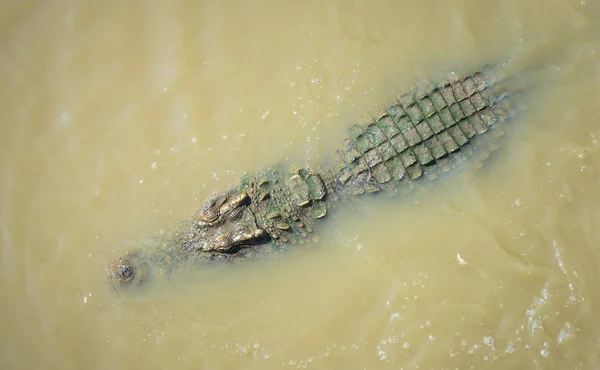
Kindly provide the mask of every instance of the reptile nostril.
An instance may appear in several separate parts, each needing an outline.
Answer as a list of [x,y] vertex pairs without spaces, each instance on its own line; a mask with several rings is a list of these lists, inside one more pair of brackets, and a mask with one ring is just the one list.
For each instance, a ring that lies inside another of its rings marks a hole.
[[125,266],[120,266],[121,273],[122,277],[123,277],[127,278],[130,273],[129,269]]
[[125,280],[129,279],[133,274],[133,269],[130,262],[126,260],[121,260],[118,265],[118,272],[119,276]]

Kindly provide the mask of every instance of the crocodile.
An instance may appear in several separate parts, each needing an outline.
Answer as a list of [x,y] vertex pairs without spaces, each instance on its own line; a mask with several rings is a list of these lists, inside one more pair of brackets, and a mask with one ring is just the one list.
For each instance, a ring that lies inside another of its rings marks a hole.
[[347,137],[331,160],[320,164],[294,168],[280,164],[242,175],[239,183],[211,196],[202,207],[166,231],[108,264],[107,274],[114,287],[136,286],[152,278],[171,275],[181,269],[218,262],[234,262],[265,257],[284,250],[293,244],[313,243],[318,240],[318,228],[333,210],[361,195],[380,193],[396,194],[411,188],[424,179],[433,179],[473,158],[482,159],[499,147],[499,139],[504,133],[501,122],[508,121],[518,110],[514,97],[523,88],[490,70],[484,70],[466,76],[446,79],[443,83],[426,81],[400,95],[389,105],[365,124],[352,126]]

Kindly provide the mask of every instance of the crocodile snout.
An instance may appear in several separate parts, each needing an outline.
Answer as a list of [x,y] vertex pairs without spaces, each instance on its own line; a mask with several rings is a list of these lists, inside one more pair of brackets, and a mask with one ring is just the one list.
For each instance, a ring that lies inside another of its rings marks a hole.
[[130,282],[134,278],[135,274],[133,263],[127,259],[120,259],[109,264],[107,273],[113,284],[117,285]]

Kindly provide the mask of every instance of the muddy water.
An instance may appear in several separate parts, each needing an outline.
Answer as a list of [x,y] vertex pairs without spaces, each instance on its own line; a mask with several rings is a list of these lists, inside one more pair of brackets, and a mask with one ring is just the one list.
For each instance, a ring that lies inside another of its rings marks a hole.
[[[7,1],[0,6],[0,164],[1,328],[0,365],[3,369],[75,369],[376,368],[391,369],[548,368],[597,369],[600,343],[599,275],[600,255],[600,99],[597,88],[600,83],[599,7],[589,1],[445,1],[378,1],[232,2],[153,1],[143,6],[121,1],[88,2],[61,0],[51,2]],[[274,260],[217,269],[136,298],[118,296],[104,281],[104,263],[188,214],[212,192],[234,182],[242,173],[276,161],[315,162],[327,156],[352,124],[419,78],[448,68],[467,70],[496,62],[515,69],[538,68],[534,85],[539,87],[528,111],[511,123],[516,129],[481,170],[468,169],[395,202],[369,201],[329,222],[318,245],[296,250]]]

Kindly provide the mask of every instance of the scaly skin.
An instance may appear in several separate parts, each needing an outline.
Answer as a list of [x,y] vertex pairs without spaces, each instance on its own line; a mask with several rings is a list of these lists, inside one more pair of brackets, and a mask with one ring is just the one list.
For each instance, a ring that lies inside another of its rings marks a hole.
[[415,182],[423,178],[434,178],[463,162],[477,156],[484,157],[499,146],[494,139],[503,133],[497,124],[516,112],[506,97],[516,91],[515,86],[508,87],[503,81],[491,83],[491,78],[481,72],[468,77],[437,86],[427,83],[401,96],[380,115],[367,125],[351,127],[349,136],[331,163],[291,170],[280,165],[244,175],[239,184],[212,196],[198,211],[166,232],[150,241],[148,246],[139,247],[109,265],[107,274],[114,286],[137,285],[152,277],[169,276],[177,270],[214,262],[233,262],[262,257],[284,249],[290,245],[314,241],[317,237],[316,228],[332,207],[358,195],[382,191],[397,192],[410,188]]

